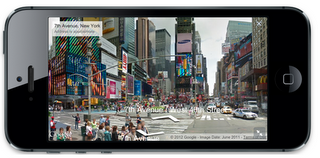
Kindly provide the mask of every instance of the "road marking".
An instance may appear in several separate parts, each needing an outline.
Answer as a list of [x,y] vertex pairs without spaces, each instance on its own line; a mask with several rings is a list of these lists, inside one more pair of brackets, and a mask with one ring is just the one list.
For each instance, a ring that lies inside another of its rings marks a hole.
[[220,120],[224,120],[224,118],[220,118]]
[[175,122],[177,122],[181,121],[176,118],[170,115],[167,116],[153,117],[152,120],[163,119],[168,118]]
[[203,115],[200,120],[205,120],[206,115]]
[[211,119],[210,115],[207,115],[207,120],[211,120]]
[[218,118],[214,118],[213,120],[218,120]]
[[196,119],[202,118],[200,117],[196,117]]
[[231,118],[229,117],[227,117],[227,120],[231,120]]

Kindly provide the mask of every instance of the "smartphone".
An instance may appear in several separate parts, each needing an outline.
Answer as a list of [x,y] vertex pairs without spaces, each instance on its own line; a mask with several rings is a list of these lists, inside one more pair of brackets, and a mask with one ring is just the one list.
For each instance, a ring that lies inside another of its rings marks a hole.
[[[93,152],[162,151],[290,151],[299,149],[305,145],[310,136],[311,118],[311,58],[310,23],[303,11],[292,7],[23,7],[12,12],[7,18],[4,33],[5,77],[5,135],[10,145],[19,150],[31,152]],[[17,123],[17,119],[25,123]]]

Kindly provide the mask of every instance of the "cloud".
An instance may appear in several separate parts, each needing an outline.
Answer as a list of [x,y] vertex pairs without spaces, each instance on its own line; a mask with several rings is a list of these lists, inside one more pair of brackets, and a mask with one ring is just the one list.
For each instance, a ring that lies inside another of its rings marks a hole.
[[218,42],[222,42],[224,40],[222,36],[214,41]]

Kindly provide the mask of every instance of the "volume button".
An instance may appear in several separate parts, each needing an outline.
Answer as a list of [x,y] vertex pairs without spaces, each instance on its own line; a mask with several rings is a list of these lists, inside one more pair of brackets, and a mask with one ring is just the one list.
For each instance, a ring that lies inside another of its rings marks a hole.
[[3,54],[5,54],[6,48],[6,44],[5,31],[3,31]]

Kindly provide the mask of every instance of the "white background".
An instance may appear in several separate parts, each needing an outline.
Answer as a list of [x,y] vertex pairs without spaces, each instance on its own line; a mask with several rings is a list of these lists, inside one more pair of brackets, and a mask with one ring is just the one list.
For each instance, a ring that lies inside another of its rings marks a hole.
[[[6,18],[14,9],[24,6],[121,6],[125,5],[130,6],[207,6],[291,6],[299,8],[305,12],[311,21],[312,35],[312,116],[312,121],[311,136],[306,146],[299,150],[294,152],[262,153],[242,153],[244,152],[229,153],[177,153],[112,153],[112,155],[103,155],[99,153],[85,154],[82,155],[78,154],[77,157],[101,157],[112,156],[148,158],[178,157],[182,158],[207,157],[215,157],[252,158],[250,157],[259,158],[295,157],[299,158],[304,157],[319,157],[320,135],[319,136],[320,128],[320,115],[316,113],[320,111],[319,103],[317,99],[319,96],[320,83],[316,80],[320,75],[319,74],[320,62],[316,60],[320,58],[319,49],[316,45],[320,42],[319,39],[320,36],[319,31],[320,21],[319,17],[320,13],[319,5],[318,1],[294,0],[289,1],[273,0],[262,0],[261,2],[257,0],[220,0],[216,1],[210,0],[198,0],[194,1],[180,0],[123,0],[117,1],[105,0],[101,1],[97,0],[80,2],[79,0],[2,0],[0,7],[0,26],[3,31]],[[74,156],[74,153],[66,153],[58,155],[56,154],[50,155],[43,153],[27,153],[18,151],[12,148],[8,143],[5,137],[4,130],[4,117],[3,92],[4,56],[0,54],[0,103],[0,157],[13,158],[19,157],[30,158],[55,157],[59,156],[59,158]],[[37,128],[37,124],[36,120],[30,120],[27,122],[31,123],[30,128],[37,130],[35,134],[42,131]],[[17,116],[17,120],[27,119],[27,116]],[[291,114],[292,122],[299,118]],[[27,136],[23,136],[23,129],[20,130],[22,138]],[[289,105],[281,105],[290,108]],[[2,39],[1,35],[0,42],[3,43]],[[285,135],[286,131],[282,133],[278,133]],[[0,50],[2,51],[2,43]],[[307,52],[299,52],[303,54]],[[18,124],[22,122],[17,122]]]

